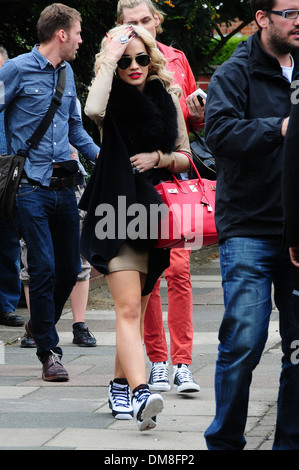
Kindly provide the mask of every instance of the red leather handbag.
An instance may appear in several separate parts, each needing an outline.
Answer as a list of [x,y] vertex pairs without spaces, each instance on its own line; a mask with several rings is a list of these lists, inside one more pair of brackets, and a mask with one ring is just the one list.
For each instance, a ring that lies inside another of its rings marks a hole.
[[215,209],[216,181],[212,181],[202,178],[191,158],[188,157],[197,177],[196,179],[186,180],[178,180],[173,174],[173,181],[165,181],[159,184],[155,187],[167,209],[162,217],[159,229],[158,239],[155,246],[157,248],[175,248],[182,247],[194,249],[198,249],[208,245],[216,244],[218,240],[214,217]]

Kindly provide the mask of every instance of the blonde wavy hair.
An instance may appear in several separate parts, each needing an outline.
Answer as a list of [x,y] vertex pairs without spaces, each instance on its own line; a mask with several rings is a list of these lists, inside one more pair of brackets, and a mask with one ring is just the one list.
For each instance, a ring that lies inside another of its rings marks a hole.
[[147,5],[151,14],[153,16],[157,15],[160,21],[160,24],[156,29],[157,34],[161,34],[163,30],[161,26],[160,25],[164,22],[164,18],[165,14],[162,11],[158,10],[151,0],[119,0],[117,6],[117,16],[116,23],[119,24],[123,24],[123,9],[126,8],[134,8],[138,6],[143,3]]
[[[134,35],[144,43],[147,53],[151,58],[147,80],[158,79],[163,83],[165,87],[169,92],[177,94],[179,98],[182,93],[180,87],[173,85],[173,74],[166,69],[167,62],[165,57],[159,50],[153,37],[145,28],[137,25],[133,27],[132,35]],[[109,39],[105,36],[101,43],[101,51],[96,55],[95,66],[95,73],[96,75],[101,66],[102,61],[106,55],[106,47]],[[107,33],[110,38],[113,38],[123,32],[127,25],[121,25],[113,28]]]

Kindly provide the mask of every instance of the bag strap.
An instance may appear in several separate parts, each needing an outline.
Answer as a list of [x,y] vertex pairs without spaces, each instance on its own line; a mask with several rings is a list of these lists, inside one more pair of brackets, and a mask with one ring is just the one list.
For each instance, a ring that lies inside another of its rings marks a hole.
[[[196,175],[199,180],[200,184],[202,185],[204,184],[201,177],[199,172],[193,160],[187,153],[180,151],[178,151],[178,153],[182,153],[184,155],[189,159],[190,165],[194,170]],[[180,182],[179,181],[173,173],[172,174],[172,175],[175,181],[178,182]]]
[[[202,192],[202,196],[201,203],[207,206],[211,207],[211,206],[208,199],[206,194],[207,192],[207,187],[204,180],[201,177],[191,157],[185,153],[183,152],[179,152],[184,154],[189,159],[190,163],[194,170],[198,178],[198,183],[201,188]],[[180,191],[183,193],[187,194],[189,192],[184,187],[182,183],[183,181],[178,180],[174,174],[172,174],[172,176]]]
[[59,76],[58,80],[55,94],[52,99],[50,106],[47,112],[40,123],[38,127],[30,139],[27,140],[26,143],[29,147],[26,152],[28,153],[29,148],[37,149],[38,145],[51,123],[58,108],[61,104],[66,82],[66,75],[65,66],[59,70]]
[[189,129],[195,137],[198,142],[202,145],[205,146],[206,144],[205,145],[205,140],[197,133],[191,125],[189,122]]
[[[184,152],[178,152],[183,154],[189,159],[190,163],[190,166],[193,167],[194,170],[198,178],[198,181],[201,187],[204,188],[204,183],[191,157]],[[176,177],[174,173],[172,173],[172,177],[179,189],[182,193],[187,193],[188,191],[183,185],[180,180]]]

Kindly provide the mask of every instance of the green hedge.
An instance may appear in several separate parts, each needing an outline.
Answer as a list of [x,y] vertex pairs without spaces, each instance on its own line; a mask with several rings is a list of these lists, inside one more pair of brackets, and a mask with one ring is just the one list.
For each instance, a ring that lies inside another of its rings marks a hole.
[[[210,63],[210,65],[220,65],[230,58],[230,57],[239,43],[246,40],[247,39],[246,35],[241,37],[232,37],[232,38],[228,40],[227,44],[215,55]],[[213,41],[213,46],[212,44],[211,51],[215,46],[215,41]]]

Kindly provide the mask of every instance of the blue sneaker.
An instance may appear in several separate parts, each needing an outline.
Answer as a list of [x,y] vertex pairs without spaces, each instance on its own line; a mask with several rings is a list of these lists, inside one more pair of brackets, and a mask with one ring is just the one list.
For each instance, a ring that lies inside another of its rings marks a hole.
[[173,365],[173,378],[174,388],[180,393],[187,393],[198,392],[200,391],[200,387],[194,380],[188,365],[184,364]]
[[169,391],[171,387],[169,381],[169,371],[168,364],[165,360],[164,362],[153,362],[149,379],[148,383],[150,391],[158,391],[162,392],[165,391]]

